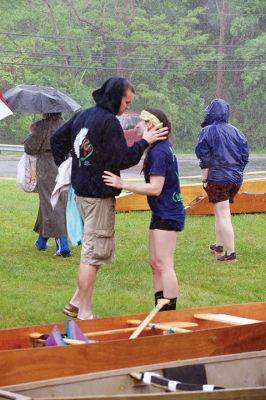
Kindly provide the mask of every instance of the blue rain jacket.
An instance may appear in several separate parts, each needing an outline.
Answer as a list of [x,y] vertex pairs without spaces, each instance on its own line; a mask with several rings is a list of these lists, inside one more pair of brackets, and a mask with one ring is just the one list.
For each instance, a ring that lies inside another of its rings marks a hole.
[[195,151],[197,157],[200,161],[200,167],[203,169],[209,168],[208,181],[213,181],[221,183],[233,183],[239,185],[243,182],[243,170],[248,162],[249,154],[248,146],[246,137],[235,126],[228,124],[229,114],[229,104],[221,99],[214,99],[208,106],[205,111],[205,118],[202,127],[203,127],[198,136]]

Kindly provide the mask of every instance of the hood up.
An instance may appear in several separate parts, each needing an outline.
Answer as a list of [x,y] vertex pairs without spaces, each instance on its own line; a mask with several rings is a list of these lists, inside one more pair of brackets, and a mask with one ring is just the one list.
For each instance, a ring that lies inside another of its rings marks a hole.
[[203,127],[210,125],[215,122],[228,122],[229,118],[230,111],[228,103],[222,99],[217,98],[211,101],[205,110],[205,117],[203,123],[200,125]]
[[95,101],[97,105],[107,109],[116,115],[118,113],[123,95],[124,90],[124,86],[126,79],[119,77],[112,77],[105,82],[102,87],[96,90],[92,94],[92,96]]

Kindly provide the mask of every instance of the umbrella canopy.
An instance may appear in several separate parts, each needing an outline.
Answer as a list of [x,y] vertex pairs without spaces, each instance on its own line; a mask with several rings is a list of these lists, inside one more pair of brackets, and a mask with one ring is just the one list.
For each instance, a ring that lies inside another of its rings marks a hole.
[[24,112],[39,113],[43,114],[47,113],[70,112],[74,112],[81,108],[81,107],[78,103],[68,96],[52,87],[39,86],[35,85],[19,85],[15,87],[10,89],[3,93],[3,96],[8,103],[8,104],[14,112]]
[[5,100],[0,93],[0,120],[3,119],[8,116],[13,114],[12,110],[10,109]]

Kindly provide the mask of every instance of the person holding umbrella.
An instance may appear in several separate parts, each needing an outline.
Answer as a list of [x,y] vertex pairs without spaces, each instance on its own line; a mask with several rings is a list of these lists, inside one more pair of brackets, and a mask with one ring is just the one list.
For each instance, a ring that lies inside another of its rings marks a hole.
[[121,115],[129,108],[133,100],[135,91],[131,83],[124,78],[114,77],[107,80],[99,89],[94,91],[92,95],[97,105],[80,112],[55,132],[51,139],[51,146],[55,161],[58,166],[67,158],[70,151],[72,155],[72,169],[71,182],[75,192],[78,206],[84,223],[84,231],[78,277],[78,286],[73,296],[64,309],[66,315],[80,319],[90,319],[94,317],[92,311],[92,296],[97,272],[101,265],[111,263],[114,255],[115,200],[115,196],[119,195],[121,190],[106,186],[102,180],[103,171],[108,170],[119,176],[121,169],[126,169],[138,163],[147,147],[155,141],[165,139],[168,129],[156,127],[144,133],[143,137],[131,147],[127,146],[122,128],[116,115]]
[[26,153],[37,157],[36,164],[36,173],[39,201],[39,208],[37,218],[35,223],[34,230],[39,235],[35,243],[38,250],[46,251],[48,244],[48,238],[55,238],[56,246],[56,255],[66,257],[72,256],[70,250],[67,237],[66,220],[66,214],[67,192],[62,192],[54,209],[53,209],[50,201],[52,192],[54,188],[56,178],[58,173],[58,169],[54,161],[50,145],[50,139],[53,134],[64,122],[60,113],[43,114],[43,119],[32,124],[29,130],[29,134],[24,143],[24,148]]
[[56,255],[66,257],[71,255],[67,238],[66,219],[66,209],[67,193],[62,193],[56,206],[53,210],[50,202],[51,194],[55,185],[55,180],[58,173],[58,169],[55,163],[51,152],[50,139],[53,134],[64,122],[61,115],[62,112],[74,112],[80,109],[80,105],[70,97],[64,93],[52,87],[35,85],[18,85],[3,93],[4,98],[13,111],[18,112],[22,112],[43,114],[43,119],[32,124],[30,128],[30,133],[24,143],[25,153],[37,156],[37,163],[36,167],[38,192],[39,196],[39,208],[36,222],[34,227],[34,231],[39,234],[38,238],[35,243],[38,250],[46,250],[48,245],[48,238],[55,238],[56,244]]

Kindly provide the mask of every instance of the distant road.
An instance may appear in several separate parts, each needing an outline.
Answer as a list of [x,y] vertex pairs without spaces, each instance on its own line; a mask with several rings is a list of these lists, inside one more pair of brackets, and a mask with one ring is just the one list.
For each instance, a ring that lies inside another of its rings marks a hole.
[[[181,177],[195,176],[200,175],[200,170],[198,160],[192,156],[187,156],[185,155],[178,158],[179,168],[179,172]],[[21,154],[17,156],[0,155],[0,177],[7,178],[15,178],[16,174],[17,164]],[[266,153],[261,155],[255,155],[250,157],[250,160],[244,172],[266,171]],[[139,164],[126,170],[122,171],[122,176],[126,178],[140,178],[144,176],[140,174],[142,167],[142,160]],[[266,174],[262,175],[249,175],[245,176],[245,179],[258,178],[266,178]],[[195,183],[200,181],[200,179],[193,179],[188,181],[195,182]]]
[[[191,156],[182,156],[178,158],[179,169],[179,173],[180,177],[196,176],[200,174],[199,161],[195,158]],[[266,172],[266,154],[261,155],[250,156],[249,162],[244,172],[251,172],[262,171]],[[130,178],[141,177],[140,173],[142,166],[142,160],[138,165],[124,171],[122,171],[122,175],[125,175]],[[266,173],[263,175],[260,174],[256,175],[247,175],[245,179],[264,177],[266,178]],[[201,179],[193,179],[194,183]]]

